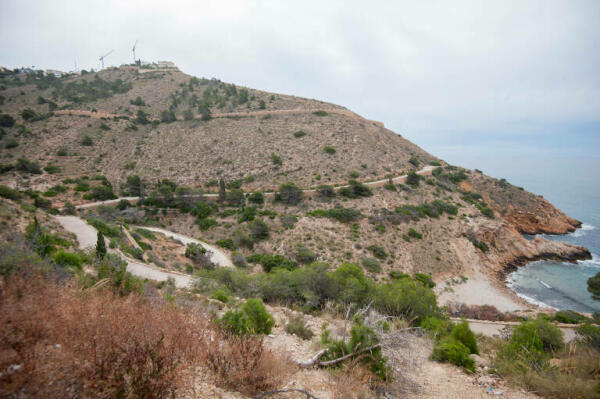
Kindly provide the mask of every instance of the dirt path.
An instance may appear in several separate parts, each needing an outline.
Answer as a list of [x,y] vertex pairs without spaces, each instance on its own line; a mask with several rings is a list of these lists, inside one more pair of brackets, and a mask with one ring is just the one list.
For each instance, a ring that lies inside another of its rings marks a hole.
[[[179,288],[188,288],[192,283],[194,279],[190,276],[173,272],[168,272],[138,261],[128,258],[121,253],[117,252],[127,263],[127,271],[139,277],[159,281],[164,281],[172,277],[175,281],[175,285]],[[86,221],[78,217],[72,216],[55,216],[59,223],[67,230],[75,234],[79,243],[79,247],[84,250],[95,247],[97,236],[97,232],[95,228],[86,223]],[[109,250],[115,254],[116,251]]]
[[[103,205],[116,205],[122,200],[126,200],[133,204],[139,201],[139,197],[120,197],[116,199],[95,202],[78,205],[75,206],[79,209],[85,209],[97,207]],[[367,182],[362,183],[371,188],[375,188],[382,187],[389,182],[389,178],[375,181]],[[428,165],[416,172],[419,175],[424,176],[431,175],[432,172],[437,166]],[[407,178],[407,174],[394,177],[392,179],[395,184],[405,183]],[[218,194],[214,193],[205,193],[200,196],[207,200],[218,200]],[[316,195],[317,191],[313,189],[302,189],[304,195],[310,197]],[[265,198],[272,198],[275,196],[275,192],[264,192],[263,194]],[[334,186],[334,191],[339,191],[340,189],[349,187],[349,185]]]
[[[500,336],[503,329],[508,326],[518,326],[520,322],[505,322],[482,320],[467,319],[470,327],[475,333],[479,333],[483,335],[492,337],[495,336]],[[565,342],[569,342],[576,338],[576,334],[575,331],[578,325],[559,324],[555,326],[562,331]],[[452,318],[453,321],[462,321],[458,318]]]
[[145,226],[132,226],[135,228],[139,228],[163,234],[168,237],[173,238],[180,241],[186,245],[190,243],[198,244],[205,248],[207,251],[211,252],[210,260],[216,265],[223,267],[234,267],[233,263],[225,253],[219,249],[213,246],[206,243],[182,234],[176,233],[160,228]]
[[[334,114],[358,118],[364,119],[352,111],[345,109],[326,108],[322,109],[293,109],[267,110],[240,112],[220,113],[215,113],[211,115],[211,118],[229,118],[252,117],[258,117],[268,115],[286,115],[309,114],[319,111],[324,111],[330,114]],[[119,115],[101,111],[77,110],[59,110],[54,112],[56,115],[65,115],[84,116],[96,119],[107,118],[125,118],[129,119],[132,116],[123,114]],[[384,127],[383,122],[373,121],[369,121],[381,127]],[[194,115],[194,119],[200,119],[202,115]],[[177,118],[177,120],[185,120],[182,118]]]

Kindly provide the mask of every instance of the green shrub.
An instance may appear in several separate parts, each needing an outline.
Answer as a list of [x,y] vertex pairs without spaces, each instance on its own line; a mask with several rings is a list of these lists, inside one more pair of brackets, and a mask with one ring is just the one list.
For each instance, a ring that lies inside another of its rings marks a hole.
[[129,207],[131,207],[131,203],[127,200],[125,199],[121,199],[118,204],[117,207],[117,209],[122,210],[124,210],[128,208]]
[[262,266],[264,271],[268,273],[276,268],[280,268],[288,270],[292,270],[297,268],[298,264],[294,261],[283,256],[278,254],[274,255],[266,254],[254,254],[249,256],[248,256],[246,260],[251,263],[257,263]]
[[398,270],[393,270],[389,272],[389,275],[391,279],[396,280],[407,278],[411,279],[410,275]]
[[358,172],[356,171],[352,171],[349,173],[349,177],[353,179],[355,179],[359,177],[360,176]]
[[203,219],[211,215],[213,211],[212,207],[206,203],[202,201],[198,201],[194,206],[191,211],[192,215],[197,217],[199,219]]
[[408,185],[415,187],[419,186],[419,184],[421,177],[414,171],[410,171],[407,176],[406,183]]
[[587,280],[587,290],[591,293],[593,298],[596,300],[600,300],[600,272],[598,272],[595,276],[591,277]]
[[91,195],[93,199],[95,199],[99,201],[103,201],[107,200],[116,199],[117,197],[114,193],[111,186],[110,185],[102,184],[104,185],[93,187],[92,190]]
[[79,255],[75,253],[67,252],[61,249],[55,253],[53,258],[57,265],[64,266],[71,266],[77,269],[82,269],[83,260]]
[[475,372],[475,362],[470,356],[470,350],[462,343],[451,337],[446,337],[434,346],[433,352],[431,356],[432,359],[441,362],[449,362],[465,369],[471,372]]
[[250,233],[250,237],[255,241],[266,240],[269,236],[269,227],[263,220],[257,219],[248,223],[248,228]]
[[380,259],[386,259],[388,255],[384,248],[376,244],[373,244],[366,248],[373,253],[372,254],[377,258]]
[[289,320],[285,327],[285,331],[290,334],[296,335],[297,336],[304,340],[310,340],[314,335],[312,330],[306,326],[305,321],[303,316],[301,314],[297,316],[289,319]]
[[19,171],[34,174],[40,174],[43,172],[42,171],[38,162],[34,161],[30,161],[24,158],[19,158],[17,161],[16,165],[16,169]]
[[5,114],[0,114],[0,127],[7,127],[9,128],[15,125],[15,120],[11,115]]
[[104,236],[111,237],[118,237],[120,234],[120,230],[118,227],[114,227],[107,224],[103,221],[99,219],[93,218],[87,218],[86,221],[97,230],[101,232]]
[[186,247],[185,254],[187,258],[193,259],[200,255],[205,255],[207,251],[206,250],[202,245],[195,243],[188,243]]
[[560,323],[573,324],[577,324],[582,323],[588,320],[586,317],[574,311],[570,310],[560,310],[555,313],[550,319]]
[[229,239],[222,239],[217,241],[216,244],[221,247],[226,249],[233,250],[236,248],[232,239],[228,238]]
[[422,284],[427,287],[432,288],[436,286],[435,282],[433,282],[432,278],[429,274],[419,273],[415,273],[414,278],[414,279]]
[[226,202],[228,206],[235,207],[240,207],[244,205],[245,203],[245,199],[244,192],[240,189],[232,189],[226,193]]
[[420,162],[418,158],[414,156],[411,156],[408,162],[412,164],[413,166],[418,167],[420,164]]
[[81,140],[80,144],[84,146],[93,146],[93,144],[94,144],[92,139],[89,135],[85,135]]
[[224,290],[218,289],[214,291],[213,292],[211,296],[212,299],[215,299],[221,302],[226,303],[229,301],[229,298],[227,294]]
[[327,185],[320,185],[316,188],[317,196],[321,199],[329,199],[334,198],[336,194],[334,189],[333,186]]
[[274,319],[268,312],[260,299],[248,299],[240,310],[230,310],[219,320],[222,327],[237,335],[256,334],[269,334],[274,324]]
[[313,114],[317,116],[327,116],[328,114],[327,112],[322,110],[317,110],[319,111],[314,111]]
[[426,317],[439,316],[436,295],[431,289],[420,284],[416,284],[411,278],[404,278],[399,280],[395,280],[389,283],[379,285],[375,291],[374,296],[374,303],[375,309],[384,314],[403,317],[415,324],[419,325]]
[[338,193],[343,196],[348,198],[352,198],[367,197],[372,196],[372,190],[367,186],[355,180],[350,180],[348,186],[342,187],[338,191]]
[[67,150],[65,147],[60,147],[57,152],[57,156],[66,156],[68,155]]
[[45,167],[44,168],[45,171],[50,174],[53,174],[61,172],[61,168],[55,165],[52,165],[50,164]]
[[462,322],[455,325],[450,334],[452,338],[462,343],[469,349],[471,354],[479,354],[479,352],[475,335],[471,330],[469,326],[468,322],[463,320]]
[[301,189],[295,184],[291,182],[287,182],[280,185],[279,189],[275,196],[275,200],[283,203],[289,205],[297,205],[302,201],[303,197],[303,193]]
[[273,164],[277,166],[281,166],[282,164],[282,162],[281,157],[274,153],[271,153],[270,157]]
[[453,322],[446,318],[438,317],[426,317],[421,321],[420,326],[431,333],[436,341],[438,341],[450,335],[454,327],[455,326]]
[[209,230],[211,228],[218,225],[218,223],[215,219],[209,218],[202,218],[204,219],[199,219],[195,222],[197,223],[200,230],[203,231]]
[[325,146],[324,148],[323,146],[323,151],[331,155],[336,153],[336,149],[332,146]]
[[422,237],[421,233],[417,232],[415,229],[411,228],[410,228],[407,234],[408,234],[408,236],[412,238],[421,239]]
[[371,273],[377,274],[381,272],[381,265],[379,261],[373,258],[363,258],[362,260],[362,264],[365,269]]
[[590,346],[600,350],[600,327],[591,324],[591,323],[587,322],[577,328],[576,331],[579,340],[585,343]]
[[326,211],[326,217],[337,220],[338,222],[347,223],[358,220],[363,216],[357,209],[339,207],[335,207],[330,209]]
[[307,133],[302,130],[297,130],[299,131],[294,132],[293,136],[296,138],[300,138],[305,136],[306,134]]
[[[358,351],[361,349],[368,348],[378,344],[379,340],[374,330],[366,326],[357,319],[350,331],[350,338],[348,342],[341,340],[334,340],[329,337],[329,331],[325,330],[321,337],[322,344],[326,345],[327,350],[323,356],[323,360],[332,360]],[[386,361],[381,352],[381,348],[378,347],[363,353],[360,359],[373,373],[383,380],[388,379],[388,369],[386,365]]]
[[184,120],[188,121],[193,120],[194,116],[193,111],[189,109],[185,110],[184,109],[183,114]]
[[163,110],[161,113],[161,122],[164,123],[171,123],[176,121],[176,117],[174,112],[171,110]]
[[144,106],[146,105],[142,98],[139,96],[137,96],[134,100],[130,100],[130,104],[138,106]]
[[262,192],[252,192],[248,197],[248,201],[255,204],[262,205],[264,202],[264,196]]
[[0,174],[8,172],[14,169],[14,165],[10,163],[6,164],[1,164],[0,162]]
[[486,252],[489,250],[489,246],[484,242],[479,240],[472,236],[470,236],[469,239],[475,247],[485,253]]
[[296,250],[295,257],[298,262],[304,264],[309,264],[315,261],[316,259],[316,254],[311,250],[304,245],[302,244],[298,244],[296,248]]
[[51,201],[40,197],[36,197],[34,200],[34,206],[37,208],[48,210],[50,209],[52,205]]
[[14,138],[9,138],[5,141],[5,145],[4,145],[6,149],[10,149],[15,148],[19,146],[19,142]]
[[19,200],[22,196],[20,192],[5,185],[0,185],[0,197],[1,197],[12,200]]
[[564,343],[563,334],[561,330],[551,323],[541,318],[539,318],[533,321],[538,335],[542,341],[543,351],[556,351],[564,347]]

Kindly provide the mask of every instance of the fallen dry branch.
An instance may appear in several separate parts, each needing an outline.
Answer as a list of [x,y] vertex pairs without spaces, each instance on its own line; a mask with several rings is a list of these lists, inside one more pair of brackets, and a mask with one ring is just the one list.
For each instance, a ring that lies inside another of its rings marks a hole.
[[330,360],[331,361],[319,362],[317,365],[321,367],[325,367],[333,365],[341,362],[350,358],[352,358],[363,353],[368,352],[381,347],[381,344],[378,344],[371,346],[354,352],[336,359]]
[[311,393],[303,389],[297,388],[288,388],[286,389],[275,390],[264,392],[254,396],[254,398],[259,399],[261,399],[274,394],[290,392],[299,392],[304,394],[308,397],[306,398],[316,399],[320,399]]
[[320,367],[327,367],[344,361],[366,352],[368,352],[381,347],[381,344],[377,344],[372,346],[359,350],[336,359],[331,360],[323,362],[320,360],[327,351],[326,349],[319,352],[313,358],[309,360],[304,362],[296,360],[295,359],[295,363],[300,367],[307,368],[315,366]]

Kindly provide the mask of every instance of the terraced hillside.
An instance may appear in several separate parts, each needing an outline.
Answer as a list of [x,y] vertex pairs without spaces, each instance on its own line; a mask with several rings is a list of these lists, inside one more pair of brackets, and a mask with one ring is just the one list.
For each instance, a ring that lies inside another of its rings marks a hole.
[[[411,156],[427,163],[435,158],[403,138],[384,128],[382,124],[367,120],[339,106],[318,101],[248,89],[214,80],[198,79],[177,71],[141,74],[134,68],[122,68],[57,80],[20,76],[3,76],[2,82],[4,102],[2,111],[15,117],[21,127],[8,130],[4,140],[16,140],[19,145],[7,151],[2,150],[2,163],[21,157],[59,166],[62,178],[81,173],[102,173],[112,182],[118,184],[130,172],[152,181],[167,178],[188,186],[203,186],[215,179],[246,179],[246,188],[273,188],[288,179],[306,187],[322,182],[343,183],[353,171],[366,179],[372,180],[409,170]],[[26,122],[20,115],[25,110],[32,110],[35,115]]]

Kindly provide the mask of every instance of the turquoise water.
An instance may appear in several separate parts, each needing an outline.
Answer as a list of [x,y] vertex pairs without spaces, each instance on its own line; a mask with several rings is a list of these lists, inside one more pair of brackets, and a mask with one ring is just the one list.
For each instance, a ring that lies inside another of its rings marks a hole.
[[518,153],[498,155],[485,148],[480,151],[456,147],[435,149],[431,151],[451,163],[471,168],[482,169],[486,174],[499,178],[505,178],[515,185],[524,187],[529,191],[542,195],[565,213],[583,223],[583,227],[573,233],[559,236],[544,236],[549,239],[569,242],[587,247],[593,255],[592,261],[581,261],[576,264],[547,261],[532,262],[512,273],[508,278],[509,286],[519,295],[533,303],[549,306],[558,309],[570,309],[582,312],[600,311],[600,301],[593,300],[587,289],[587,279],[600,271],[600,159],[592,157],[571,157],[549,156],[539,153],[529,156],[523,154],[524,149],[520,148]]

